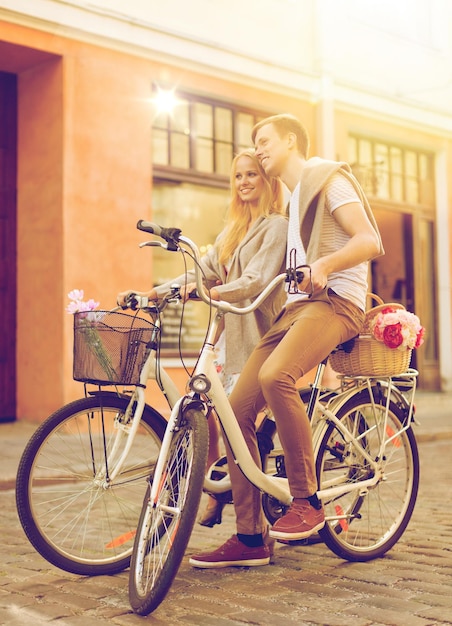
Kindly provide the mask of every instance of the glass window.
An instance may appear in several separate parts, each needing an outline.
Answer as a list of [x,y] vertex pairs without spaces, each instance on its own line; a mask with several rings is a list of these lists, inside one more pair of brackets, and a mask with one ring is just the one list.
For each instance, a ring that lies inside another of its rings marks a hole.
[[198,137],[196,144],[196,150],[195,154],[196,164],[196,169],[202,172],[210,173],[214,173],[213,145],[213,140],[209,139],[205,139]]
[[153,149],[152,159],[154,164],[163,165],[168,165],[169,152],[168,145],[168,133],[166,130],[154,129],[152,136],[152,151]]
[[190,130],[189,109],[189,102],[186,100],[178,100],[177,106],[175,108],[171,120],[171,130],[182,133],[188,134]]
[[393,174],[402,174],[403,170],[402,155],[402,151],[399,147],[390,146],[390,168]]
[[390,198],[394,200],[399,202],[403,202],[404,198],[404,180],[402,176],[397,174],[391,175],[391,189]]
[[[166,174],[171,178],[177,179],[184,178],[180,170],[187,170],[186,178],[192,180],[196,173],[209,174],[209,184],[227,185],[230,163],[235,153],[243,149],[251,147],[251,131],[255,123],[273,113],[248,111],[236,105],[212,100],[188,94],[171,93],[168,101],[175,104],[172,113],[163,112],[157,113],[153,123],[153,165],[166,168],[157,172],[160,178]],[[176,168],[178,172],[170,173],[170,167]],[[162,95],[162,90],[158,88],[158,94]]]
[[153,125],[154,128],[165,129],[169,129],[169,115],[166,113],[161,112],[159,113],[158,113],[154,120]]
[[434,208],[434,159],[433,154],[393,145],[379,141],[351,135],[349,139],[349,160],[353,165],[353,171],[363,186],[366,193],[382,199],[412,204],[421,204]]
[[226,143],[217,143],[215,147],[215,161],[216,165],[215,169],[217,173],[229,177],[230,173],[230,169],[233,157],[233,149],[232,144]]
[[359,140],[359,151],[358,153],[359,163],[365,166],[370,166],[374,160],[373,157],[372,143],[367,140]]
[[220,141],[228,142],[232,143],[233,137],[233,131],[232,110],[220,107],[215,107],[215,138]]
[[397,201],[402,202],[404,197],[403,178],[403,171],[402,150],[397,147],[391,146],[389,150],[389,159],[390,181],[390,197]]
[[206,104],[200,103],[195,103],[194,108],[194,124],[196,133],[198,137],[207,138],[213,138],[213,113],[212,106]]
[[375,161],[374,162],[376,178],[376,195],[387,200],[390,196],[389,185],[389,164],[388,145],[377,143],[375,146],[374,157]]
[[[180,228],[184,235],[194,240],[204,252],[211,246],[222,229],[230,195],[228,190],[185,183],[177,184],[155,181],[152,194],[153,221],[165,226]],[[189,302],[185,305],[181,346],[184,356],[194,356],[200,348],[206,332],[209,314],[209,308],[201,302]],[[168,252],[158,248],[153,248],[153,279],[155,286],[178,277],[184,273],[184,265],[181,255]],[[179,331],[182,306],[169,306],[163,314],[163,322],[162,346],[167,356],[177,356],[179,349]]]
[[349,136],[348,141],[348,160],[352,167],[353,167],[359,162],[357,149],[358,148],[357,143],[357,139],[353,137]]
[[189,137],[186,135],[173,133],[171,136],[171,165],[178,168],[182,168],[187,169],[190,167],[189,150]]
[[417,177],[418,173],[417,158],[417,153],[410,150],[405,150],[405,172],[407,176]]
[[406,177],[405,185],[406,189],[406,195],[405,199],[407,203],[414,204],[419,204],[419,189],[418,178]]
[[425,205],[432,206],[435,202],[433,178],[433,159],[431,155],[419,154],[419,165],[420,203]]
[[239,113],[237,116],[237,135],[238,151],[252,147],[251,132],[254,125],[257,121],[253,115],[245,113]]

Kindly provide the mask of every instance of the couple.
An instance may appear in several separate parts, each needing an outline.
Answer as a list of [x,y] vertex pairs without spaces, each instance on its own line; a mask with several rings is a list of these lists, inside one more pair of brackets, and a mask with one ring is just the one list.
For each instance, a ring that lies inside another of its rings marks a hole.
[[[283,307],[252,351],[230,395],[230,402],[255,462],[260,463],[255,427],[256,416],[267,404],[273,413],[284,452],[286,472],[293,501],[287,513],[275,522],[267,535],[267,525],[262,509],[260,492],[249,483],[233,459],[227,441],[226,446],[238,532],[215,551],[192,555],[189,562],[198,568],[219,568],[229,566],[260,566],[270,563],[269,537],[286,541],[307,538],[322,528],[325,522],[322,504],[318,499],[310,425],[305,408],[297,392],[297,380],[315,367],[339,344],[357,335],[363,325],[367,287],[368,260],[384,253],[379,232],[367,201],[347,164],[308,157],[309,139],[306,129],[294,116],[283,114],[264,119],[252,129],[256,157],[267,179],[280,179],[290,191],[288,230],[284,245],[285,265],[310,265],[302,282],[288,293]],[[277,272],[281,247],[279,230],[274,231],[275,276]],[[226,299],[227,284],[211,288],[212,297]]]

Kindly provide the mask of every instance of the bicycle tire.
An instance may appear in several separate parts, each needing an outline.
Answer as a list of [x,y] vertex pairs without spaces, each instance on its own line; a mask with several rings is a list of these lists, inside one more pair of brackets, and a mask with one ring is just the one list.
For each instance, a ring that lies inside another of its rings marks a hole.
[[183,412],[179,426],[174,433],[167,457],[158,494],[154,505],[150,501],[150,485],[145,496],[136,534],[130,567],[129,584],[129,601],[134,612],[140,615],[147,615],[158,607],[165,597],[178,571],[193,529],[201,497],[207,458],[208,442],[207,420],[204,414],[195,409],[188,409]]
[[[391,401],[389,407],[386,434],[388,441],[382,463],[385,477],[373,487],[351,492],[340,497],[322,498],[327,522],[319,534],[327,546],[338,556],[349,561],[366,561],[383,556],[400,539],[411,518],[417,498],[420,468],[417,444],[411,425],[407,430],[400,432],[408,417],[407,411]],[[335,425],[330,422],[321,440],[316,458],[316,472],[320,489],[346,482],[357,482],[371,477],[372,473],[368,461],[352,445],[347,443]],[[361,447],[375,459],[379,448],[379,439],[376,421],[383,419],[386,407],[386,398],[379,398],[374,406],[367,390],[353,396],[339,409],[337,416],[358,438]]]
[[47,561],[63,570],[80,575],[114,574],[129,566],[135,532],[150,471],[155,465],[166,425],[164,418],[152,408],[146,405],[129,456],[114,483],[105,485],[98,478],[106,450],[110,451],[117,429],[113,427],[115,420],[124,414],[130,399],[106,392],[77,400],[59,409],[45,420],[31,437],[21,457],[16,480],[16,504],[20,522],[31,544]]

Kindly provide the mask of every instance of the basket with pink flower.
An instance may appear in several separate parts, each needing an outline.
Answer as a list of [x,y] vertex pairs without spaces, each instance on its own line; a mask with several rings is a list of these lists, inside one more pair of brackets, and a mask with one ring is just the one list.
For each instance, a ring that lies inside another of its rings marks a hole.
[[337,373],[353,376],[367,376],[371,377],[394,376],[404,373],[409,368],[412,351],[423,343],[425,331],[417,315],[407,311],[404,306],[398,303],[390,303],[386,304],[375,294],[368,295],[379,304],[367,311],[362,333],[357,337],[341,345],[331,354],[330,359],[331,366]]

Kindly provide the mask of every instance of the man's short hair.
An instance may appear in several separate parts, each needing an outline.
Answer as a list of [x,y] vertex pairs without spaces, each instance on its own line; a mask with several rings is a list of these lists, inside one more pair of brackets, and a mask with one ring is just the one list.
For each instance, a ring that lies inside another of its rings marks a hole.
[[292,132],[296,136],[298,152],[303,158],[307,158],[309,150],[309,136],[307,130],[299,120],[294,116],[290,114],[280,114],[278,115],[271,116],[260,121],[253,127],[251,135],[253,143],[258,130],[264,126],[270,124],[274,126],[279,136],[283,137]]

